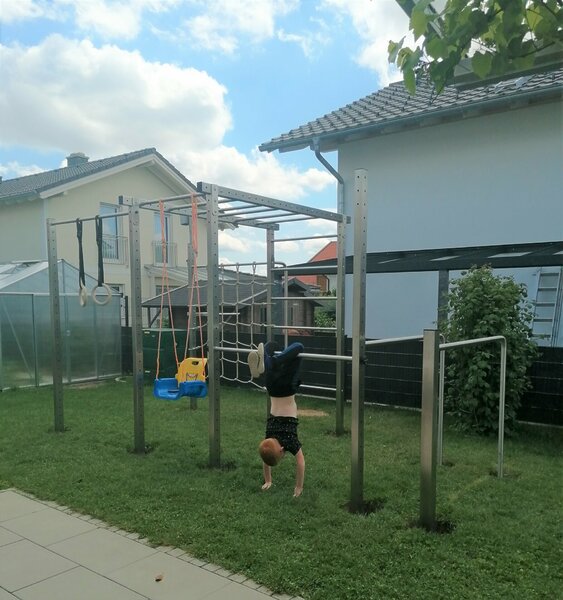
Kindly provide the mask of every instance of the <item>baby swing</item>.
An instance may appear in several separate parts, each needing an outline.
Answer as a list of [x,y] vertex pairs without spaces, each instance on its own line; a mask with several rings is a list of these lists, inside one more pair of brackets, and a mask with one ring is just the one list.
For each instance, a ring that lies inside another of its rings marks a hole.
[[[167,268],[164,208],[163,201],[159,202],[161,229],[163,272],[163,288],[164,292],[161,297],[156,373],[153,392],[156,398],[167,400],[177,400],[184,396],[191,397],[207,397],[207,386],[205,372],[207,360],[204,356],[203,331],[200,306],[200,295],[197,264],[197,198],[192,194],[192,214],[191,231],[192,245],[194,256],[188,310],[188,318],[184,356],[181,363],[178,358],[172,313],[171,299]],[[168,298],[170,321],[172,332],[174,351],[177,367],[177,373],[175,377],[167,378],[159,378],[160,354],[164,301],[165,293]],[[187,357],[188,344],[193,310],[193,288],[197,289],[197,310],[199,317],[199,323],[200,345],[202,354],[201,358]]]

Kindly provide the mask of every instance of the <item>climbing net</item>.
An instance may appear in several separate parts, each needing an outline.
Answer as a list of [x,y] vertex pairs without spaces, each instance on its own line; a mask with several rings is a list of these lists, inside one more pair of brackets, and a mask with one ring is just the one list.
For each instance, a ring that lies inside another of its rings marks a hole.
[[[249,351],[257,346],[258,341],[262,341],[266,330],[266,318],[268,282],[266,277],[259,275],[258,271],[262,263],[253,262],[248,264],[220,265],[220,284],[219,313],[221,317],[220,330],[220,346],[224,348],[235,348]],[[251,379],[247,362],[248,352],[222,352],[221,361],[221,371],[220,375],[223,380],[240,383],[251,383],[257,387],[262,387]],[[244,272],[241,267],[247,268]]]

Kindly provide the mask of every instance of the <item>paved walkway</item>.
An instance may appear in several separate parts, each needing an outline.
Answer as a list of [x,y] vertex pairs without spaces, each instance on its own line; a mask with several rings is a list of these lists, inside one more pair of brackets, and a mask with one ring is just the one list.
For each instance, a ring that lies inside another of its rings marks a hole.
[[264,600],[280,599],[290,600],[290,596],[276,595],[241,575],[233,574],[218,566],[197,560],[179,549],[168,547],[152,547],[137,535],[119,530],[91,517],[79,514],[50,502],[43,502],[16,490],[0,490],[0,600]]

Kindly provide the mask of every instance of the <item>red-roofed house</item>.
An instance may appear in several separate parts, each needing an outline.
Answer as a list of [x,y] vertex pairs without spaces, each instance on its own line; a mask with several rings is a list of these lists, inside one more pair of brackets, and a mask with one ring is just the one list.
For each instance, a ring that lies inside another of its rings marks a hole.
[[[310,286],[317,286],[321,294],[327,293],[336,286],[333,280],[335,276],[324,275],[320,274],[316,274],[314,275],[305,275],[297,277],[301,282]],[[337,253],[337,245],[335,241],[331,241],[312,257],[308,262],[313,263],[330,259],[336,259]]]

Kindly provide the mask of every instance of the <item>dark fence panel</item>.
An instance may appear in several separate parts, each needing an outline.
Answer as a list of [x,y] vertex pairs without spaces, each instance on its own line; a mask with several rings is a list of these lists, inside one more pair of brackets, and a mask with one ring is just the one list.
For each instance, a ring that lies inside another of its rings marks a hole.
[[532,387],[525,395],[518,413],[519,420],[558,425],[563,425],[563,348],[542,347],[539,356],[530,369],[530,375]]
[[[420,408],[422,368],[422,343],[418,340],[367,347],[366,356],[367,361],[365,389],[366,401],[370,402],[410,408]],[[540,348],[539,357],[530,369],[532,388],[524,396],[517,416],[519,420],[563,426],[563,348]],[[303,387],[301,392],[334,399],[336,380],[336,361],[327,361],[308,359],[302,368],[302,379],[304,386],[327,389],[314,389]],[[304,343],[306,353],[336,355],[336,342],[333,336],[302,336],[289,338],[289,342],[298,341]],[[151,382],[155,374],[158,331],[144,331],[144,354],[145,379]],[[171,333],[167,332],[161,341],[161,377],[173,377],[176,370]],[[122,331],[123,347],[123,373],[132,373],[131,343],[131,328],[123,327]],[[225,376],[235,378],[235,358],[245,363],[247,355],[230,353],[224,368]],[[238,343],[240,347],[249,347],[251,341],[255,344],[266,341],[263,336],[239,334]],[[345,390],[346,398],[351,399],[351,363],[346,363]],[[183,356],[185,332],[177,332],[176,337],[179,356]],[[284,336],[276,336],[275,340],[281,350],[284,344]],[[346,339],[346,354],[351,354],[352,340]]]

